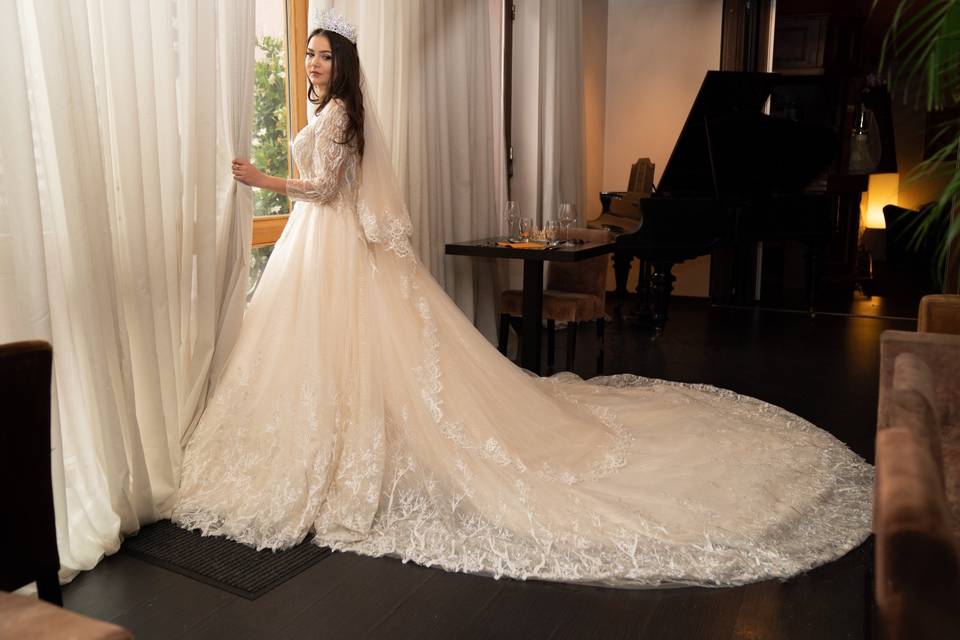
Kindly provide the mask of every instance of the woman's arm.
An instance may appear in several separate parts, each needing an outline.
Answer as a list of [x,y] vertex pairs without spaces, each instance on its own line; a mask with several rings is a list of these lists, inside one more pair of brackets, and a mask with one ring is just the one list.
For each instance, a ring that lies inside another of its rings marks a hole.
[[282,195],[287,195],[286,179],[263,174],[253,165],[249,161],[240,159],[234,159],[232,163],[232,170],[234,179],[243,184],[250,186],[269,190]]
[[317,174],[307,179],[289,179],[265,175],[246,160],[235,159],[232,164],[234,178],[243,184],[269,190],[289,197],[294,200],[299,200],[326,203],[335,198],[340,189],[345,162],[354,149],[350,144],[339,144],[349,120],[347,114],[340,100],[333,100],[324,108],[330,111],[323,115],[324,119],[316,136],[316,147],[314,151],[314,164]]

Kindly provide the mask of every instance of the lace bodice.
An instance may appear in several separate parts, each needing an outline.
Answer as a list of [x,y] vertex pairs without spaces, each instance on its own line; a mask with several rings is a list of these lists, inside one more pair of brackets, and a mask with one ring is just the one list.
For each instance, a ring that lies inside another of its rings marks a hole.
[[349,121],[345,106],[338,100],[331,100],[312,123],[302,129],[293,142],[293,157],[298,167],[301,179],[287,179],[287,195],[294,200],[307,201],[319,204],[331,204],[342,198],[356,199],[358,184],[358,156],[355,143],[340,143],[345,137],[344,133]]

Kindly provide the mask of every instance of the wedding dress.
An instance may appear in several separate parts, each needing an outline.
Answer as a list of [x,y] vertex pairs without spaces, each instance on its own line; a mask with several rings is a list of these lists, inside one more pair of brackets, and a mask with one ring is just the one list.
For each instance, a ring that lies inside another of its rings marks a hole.
[[316,544],[373,556],[388,555],[428,566],[487,575],[629,587],[665,585],[733,585],[770,578],[784,578],[839,557],[866,539],[870,528],[872,468],[832,436],[781,408],[719,388],[622,375],[582,380],[569,373],[541,379],[512,365],[476,330],[412,254],[409,221],[400,201],[383,141],[370,113],[362,164],[352,145],[337,144],[347,116],[338,102],[332,102],[296,138],[293,149],[303,180],[288,183],[296,205],[265,269],[222,379],[185,450],[181,491],[172,519],[180,525],[261,548],[280,549],[300,543],[312,530]]

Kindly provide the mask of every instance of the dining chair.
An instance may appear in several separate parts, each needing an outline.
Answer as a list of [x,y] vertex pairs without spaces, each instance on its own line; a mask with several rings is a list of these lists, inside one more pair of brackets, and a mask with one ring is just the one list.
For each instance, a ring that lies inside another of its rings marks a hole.
[[[604,255],[577,262],[550,261],[547,266],[546,287],[543,296],[543,316],[547,324],[547,365],[550,372],[554,370],[556,322],[566,322],[567,336],[566,369],[571,371],[574,367],[577,332],[581,323],[595,321],[598,341],[597,374],[603,373],[606,287],[609,255]],[[499,350],[506,356],[509,330],[512,325],[520,336],[523,300],[522,290],[506,290],[501,295],[499,310],[500,314],[500,326],[498,338]],[[608,242],[612,240],[611,232],[604,229],[570,228],[569,238],[590,242]]]

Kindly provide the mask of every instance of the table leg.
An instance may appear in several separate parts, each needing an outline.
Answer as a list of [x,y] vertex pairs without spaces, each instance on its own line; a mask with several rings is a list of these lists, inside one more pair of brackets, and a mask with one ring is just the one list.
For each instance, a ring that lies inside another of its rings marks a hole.
[[543,262],[538,260],[524,260],[523,265],[523,330],[521,356],[521,366],[526,369],[541,376],[541,326],[543,295]]

